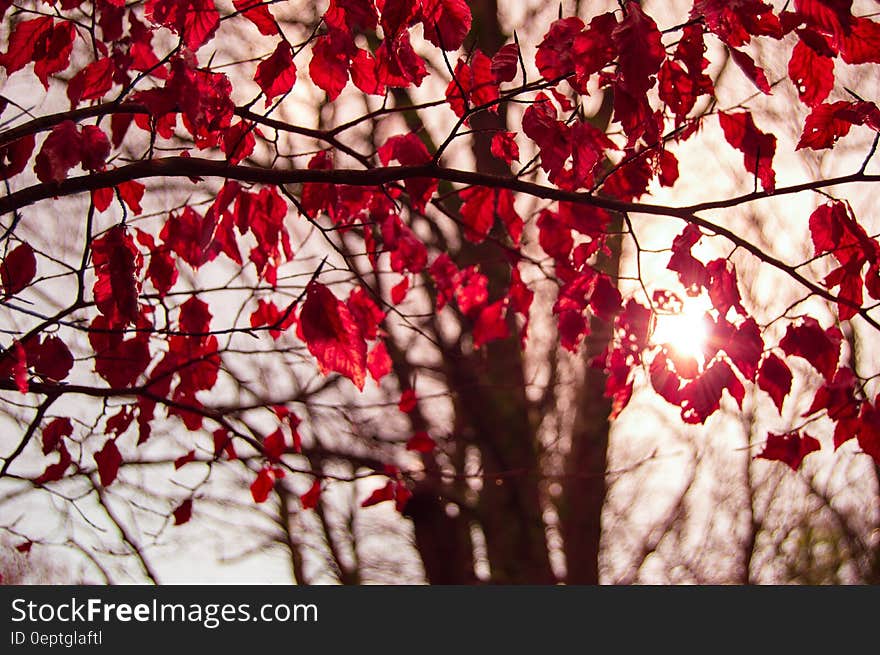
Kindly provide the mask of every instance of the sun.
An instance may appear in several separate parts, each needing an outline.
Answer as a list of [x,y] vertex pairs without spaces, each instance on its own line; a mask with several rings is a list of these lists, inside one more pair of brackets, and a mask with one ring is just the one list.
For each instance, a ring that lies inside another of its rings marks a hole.
[[672,349],[681,356],[691,357],[701,363],[704,359],[704,355],[708,334],[705,316],[710,304],[704,299],[686,297],[674,306],[670,306],[667,311],[660,311],[655,314],[655,322],[650,341],[655,345],[664,345]]

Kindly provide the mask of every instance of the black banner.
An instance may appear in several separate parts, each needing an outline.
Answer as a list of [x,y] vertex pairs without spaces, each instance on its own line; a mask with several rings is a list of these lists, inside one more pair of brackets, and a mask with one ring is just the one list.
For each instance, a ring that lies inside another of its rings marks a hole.
[[707,650],[737,642],[764,650],[772,644],[790,649],[794,643],[835,646],[853,642],[861,632],[874,638],[880,590],[868,587],[807,588],[663,587],[356,587],[254,587],[250,586],[112,587],[0,587],[4,631],[0,636],[0,652],[160,652],[186,652],[194,645],[199,653],[250,653],[241,649],[262,648],[260,654],[307,648],[393,653],[401,647],[457,652],[544,649],[575,643],[580,651],[602,647],[666,649],[702,642]]

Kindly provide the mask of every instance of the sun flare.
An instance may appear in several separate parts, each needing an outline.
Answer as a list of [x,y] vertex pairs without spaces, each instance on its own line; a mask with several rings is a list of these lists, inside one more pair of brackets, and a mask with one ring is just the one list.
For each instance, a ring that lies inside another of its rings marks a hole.
[[694,358],[699,362],[703,361],[706,342],[708,334],[705,320],[706,304],[694,299],[686,298],[682,303],[680,311],[668,313],[657,313],[655,323],[651,338],[652,343],[656,345],[665,345],[674,350],[680,355]]

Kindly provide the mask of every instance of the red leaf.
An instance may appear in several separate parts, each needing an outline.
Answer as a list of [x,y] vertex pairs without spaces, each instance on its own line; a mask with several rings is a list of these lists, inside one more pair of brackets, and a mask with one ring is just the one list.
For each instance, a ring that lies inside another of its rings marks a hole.
[[743,72],[755,85],[759,90],[768,95],[772,93],[769,82],[763,69],[757,66],[749,55],[741,51],[731,48],[730,50],[731,58]]
[[384,95],[386,91],[386,87],[381,75],[381,68],[379,63],[373,55],[367,51],[359,48],[351,61],[350,75],[352,81],[356,87],[365,93],[375,95]]
[[386,39],[395,37],[403,30],[405,30],[420,8],[420,3],[413,0],[385,0],[381,7],[381,17],[380,22],[386,37]]
[[362,32],[375,30],[378,23],[378,16],[373,0],[334,0],[324,19],[331,27],[342,30],[348,30],[352,32]]
[[507,306],[505,300],[500,300],[483,308],[478,317],[473,329],[474,348],[479,349],[484,345],[494,340],[507,338],[510,334],[506,318],[507,314]]
[[831,34],[849,32],[852,27],[853,17],[851,13],[852,9],[852,0],[796,0],[795,5],[796,13],[789,19],[798,24],[804,21],[812,27],[819,28],[823,31]]
[[408,413],[412,412],[415,408],[417,404],[417,398],[413,389],[405,389],[402,393],[398,404],[398,408],[401,412]]
[[239,121],[223,132],[222,149],[227,156],[231,164],[236,165],[252,154],[255,147],[256,140],[254,135],[255,129],[252,123],[244,121]]
[[464,189],[459,195],[462,200],[461,213],[465,226],[464,234],[467,239],[475,243],[480,243],[485,240],[494,223],[495,217],[495,202],[496,194],[494,188],[475,186]]
[[159,79],[167,79],[168,74],[166,68],[160,64],[160,61],[148,43],[133,43],[129,50],[129,54],[132,58],[131,69],[137,71],[146,72],[150,75]]
[[772,162],[776,148],[776,137],[771,134],[765,134],[756,128],[750,112],[725,113],[719,112],[719,121],[727,141],[744,154],[745,166],[747,171],[757,176],[764,190],[771,192],[775,190],[775,174],[772,167]]
[[25,344],[29,364],[37,375],[43,378],[58,381],[64,380],[72,369],[74,362],[73,357],[65,343],[58,336],[48,336],[39,341],[32,339]]
[[493,137],[491,143],[491,152],[494,156],[508,164],[515,160],[519,162],[519,149],[515,139],[516,133],[512,132],[498,132]]
[[36,260],[33,249],[27,243],[22,243],[11,251],[0,265],[0,282],[2,282],[4,297],[8,298],[22,291],[29,285],[36,275]]
[[512,191],[508,189],[497,189],[496,192],[497,197],[495,210],[505,227],[514,245],[519,245],[524,227],[524,223],[522,218],[516,211],[514,204],[514,197]]
[[7,77],[18,71],[34,59],[35,49],[42,38],[53,28],[53,18],[46,16],[41,16],[31,20],[23,21],[19,23],[9,37],[7,53],[0,55],[0,63],[6,70]]
[[164,297],[173,287],[177,280],[178,276],[178,271],[174,261],[168,249],[164,247],[152,249],[150,260],[146,273],[147,277],[156,289],[160,298]]
[[290,327],[295,321],[295,315],[293,311],[290,311],[286,319],[282,321],[284,315],[276,306],[273,302],[259,299],[257,310],[252,313],[250,319],[250,326],[255,327],[274,326],[269,329],[270,336],[274,339],[279,338],[284,330]]
[[32,541],[28,540],[16,546],[16,550],[21,553],[25,554],[29,553],[33,545]]
[[522,279],[521,275],[518,268],[513,268],[511,272],[511,281],[508,296],[512,310],[522,316],[524,320],[521,332],[521,339],[524,345],[527,336],[530,312],[530,308],[534,297],[534,293]]
[[810,406],[803,416],[808,416],[825,409],[829,418],[838,423],[835,429],[834,440],[835,449],[848,440],[856,436],[858,429],[841,432],[841,428],[845,428],[858,417],[860,403],[856,400],[855,395],[859,383],[851,369],[847,367],[842,367],[836,372],[833,380],[824,384],[818,389]]
[[367,368],[372,378],[377,382],[392,371],[392,362],[384,342],[379,340],[369,353],[367,359]]
[[456,275],[455,282],[454,296],[461,312],[472,318],[488,301],[488,280],[485,275],[477,271],[476,266],[471,266]]
[[880,412],[875,401],[874,406],[867,402],[863,404],[859,420],[859,427],[857,436],[859,445],[862,450],[873,458],[876,464],[880,465]]
[[89,334],[89,341],[95,352],[95,371],[113,387],[123,388],[133,384],[146,369],[151,360],[148,338],[144,332],[124,341],[117,327],[112,327],[105,316],[98,316],[93,320]]
[[866,124],[876,131],[880,131],[880,112],[874,104],[869,102],[853,102],[839,101],[828,104],[821,104],[814,107],[810,115],[806,118],[803,132],[796,149],[809,148],[816,150],[833,147],[838,139],[848,134],[852,125],[859,125]]
[[622,305],[622,296],[618,289],[605,274],[600,274],[595,279],[590,297],[590,307],[594,314],[601,319],[607,321],[611,321],[616,313],[620,312]]
[[497,112],[497,105],[492,104],[499,99],[499,92],[497,80],[491,70],[491,61],[482,51],[476,50],[471,59],[471,69],[473,76],[471,88],[468,90],[471,103],[476,107],[490,105],[490,111]]
[[[747,380],[754,381],[764,349],[764,344],[759,327],[753,318],[749,317],[738,328],[730,331],[725,343],[721,345],[735,365]],[[723,323],[723,319],[719,319],[719,328]],[[716,332],[722,332],[724,328],[716,329]],[[714,333],[710,338],[710,342],[713,342]]]
[[361,507],[369,507],[380,503],[386,501],[395,499],[395,485],[390,479],[384,487],[375,490],[361,503]]
[[782,27],[778,17],[774,15],[772,6],[759,0],[696,0],[690,18],[704,17],[707,27],[727,44],[732,47],[738,47],[749,42],[752,35],[766,35],[779,39],[782,35]]
[[180,306],[180,310],[178,323],[181,331],[185,333],[200,335],[209,332],[212,315],[207,304],[197,297],[193,296]]
[[350,294],[346,303],[353,316],[359,325],[361,332],[365,339],[370,340],[377,338],[380,325],[385,317],[385,313],[377,305],[363,287],[356,287]]
[[559,214],[548,210],[544,210],[539,214],[537,225],[539,232],[539,243],[542,249],[549,255],[559,261],[564,261],[568,259],[574,244],[571,230],[566,221],[562,220]]
[[432,452],[437,446],[436,442],[424,430],[416,433],[407,441],[406,450],[424,453]]
[[618,53],[613,40],[613,35],[618,23],[615,14],[611,12],[599,15],[592,19],[587,29],[575,36],[570,52],[565,54],[563,61],[571,57],[574,63],[576,74],[575,87],[582,93],[587,92],[587,84],[592,75],[599,72],[614,60]]
[[77,32],[73,21],[62,21],[55,26],[45,45],[45,55],[35,62],[34,72],[48,91],[48,77],[66,69],[70,63],[70,57]]
[[113,439],[109,439],[104,445],[101,451],[95,453],[94,458],[97,464],[101,485],[106,487],[113,483],[117,476],[119,468],[122,462],[122,457]]
[[785,434],[769,434],[764,450],[755,457],[775,461],[782,461],[795,471],[799,469],[804,458],[811,453],[820,450],[821,446],[818,440],[805,433],[802,437],[798,431]]
[[233,0],[233,7],[254,24],[262,35],[270,36],[278,34],[278,26],[267,5],[260,0]]
[[490,111],[497,112],[497,102],[499,94],[497,81],[491,71],[491,61],[478,49],[474,54],[469,64],[463,59],[459,60],[454,73],[454,79],[449,82],[446,91],[446,97],[456,115],[463,118],[467,107],[475,107],[488,106]]
[[461,47],[467,34],[470,30],[472,18],[470,9],[464,0],[422,0],[421,8],[425,39],[447,51],[454,51]]
[[126,432],[134,419],[134,414],[128,406],[123,406],[117,414],[107,419],[106,423],[105,434],[113,433],[118,437]]
[[181,525],[186,523],[190,520],[192,513],[192,499],[186,499],[173,511],[174,521],[174,525]]
[[741,303],[741,298],[738,288],[736,270],[732,265],[728,266],[729,262],[724,259],[717,259],[706,264],[706,272],[709,278],[708,293],[714,307],[718,310],[720,317],[724,318],[732,307],[740,313],[744,315],[745,311]]
[[819,206],[810,216],[809,224],[815,255],[820,256],[830,251],[840,264],[858,273],[866,262],[875,258],[876,245],[852,214],[848,204],[840,201],[832,201]]
[[250,491],[255,502],[260,503],[264,502],[268,497],[269,493],[273,490],[275,482],[276,469],[265,465],[259,472],[257,477],[250,486]]
[[113,325],[125,325],[136,322],[139,314],[138,299],[140,289],[137,278],[142,264],[142,258],[125,226],[120,224],[111,228],[101,237],[94,239],[92,246],[92,257],[96,278],[93,291],[97,308]]
[[404,510],[406,505],[413,494],[406,486],[403,481],[397,481],[394,489],[395,497],[395,507],[398,512],[402,513]]
[[722,395],[725,388],[741,407],[745,392],[744,388],[729,365],[723,360],[716,360],[704,373],[681,389],[680,395],[682,402],[682,419],[688,423],[705,423],[706,419],[719,409]]
[[663,62],[658,76],[660,99],[670,107],[677,118],[682,118],[688,114],[695,104],[697,97],[693,82],[683,67],[675,61],[669,60]]
[[175,459],[174,464],[175,471],[189,463],[195,461],[195,457],[196,455],[194,450],[190,450],[188,453]]
[[75,108],[82,100],[93,100],[102,98],[113,86],[113,62],[111,58],[104,58],[90,64],[81,70],[67,83],[67,95],[71,104],[71,108]]
[[263,445],[263,452],[271,461],[278,461],[285,452],[287,448],[284,435],[280,428],[279,428],[264,438]]
[[691,255],[691,248],[700,240],[702,233],[696,225],[688,224],[680,235],[673,240],[671,256],[667,268],[678,273],[680,281],[690,295],[694,295],[699,292],[699,289],[708,283],[708,274],[704,264]]
[[91,125],[86,125],[81,128],[81,149],[80,158],[83,169],[94,170],[102,169],[110,152],[110,142],[106,135],[99,127]]
[[73,427],[70,418],[56,418],[48,424],[42,429],[42,451],[45,456],[62,446],[64,437],[70,437],[73,431]]
[[349,378],[359,389],[363,389],[366,373],[366,344],[357,323],[346,305],[335,297],[327,287],[317,281],[309,282],[306,299],[301,311],[300,323],[305,341],[309,350],[317,359],[321,372],[335,371]]
[[829,381],[833,379],[838,364],[842,335],[837,327],[833,327],[823,330],[816,319],[806,316],[799,325],[789,325],[780,346],[787,355],[800,357],[806,360],[821,374]]
[[375,56],[379,63],[379,78],[386,85],[392,87],[407,87],[411,85],[419,86],[427,73],[424,60],[415,51],[412,46],[408,31],[402,30],[389,41],[386,37],[375,52]]
[[[582,54],[574,51],[575,38],[582,34],[585,26],[582,20],[577,17],[568,17],[554,21],[538,46],[535,58],[535,62],[542,76],[546,81],[569,75],[573,75],[575,71],[574,56]],[[605,34],[605,38],[610,40],[610,34]]]
[[218,458],[224,451],[228,459],[232,460],[237,459],[237,457],[232,440],[228,432],[224,428],[219,428],[212,433],[212,437],[214,446],[213,458]]
[[436,311],[440,312],[443,308],[455,295],[457,282],[460,272],[447,253],[441,253],[430,266],[429,271],[433,280],[436,291]]
[[761,366],[758,376],[758,386],[770,395],[778,410],[781,414],[785,397],[790,393],[792,381],[792,375],[788,366],[782,359],[771,353],[767,357]]
[[677,124],[692,110],[699,96],[712,93],[714,88],[712,81],[704,72],[708,65],[704,55],[705,48],[702,25],[698,24],[685,26],[675,52],[675,60],[664,60],[658,75],[659,85],[659,94],[662,101],[668,104],[676,116]]
[[35,144],[35,138],[32,133],[2,146],[0,146],[0,180],[5,180],[22,172],[25,168],[33,151]]
[[629,1],[626,5],[626,16],[612,31],[612,40],[619,53],[620,86],[634,97],[643,96],[655,83],[654,77],[665,58],[665,52],[656,23],[641,8],[637,2]]
[[829,289],[839,286],[837,307],[840,320],[849,320],[856,315],[863,302],[863,280],[861,274],[862,262],[857,262],[856,266],[841,266],[829,273],[822,283]]
[[219,26],[219,13],[215,6],[214,0],[147,0],[145,7],[145,17],[152,22],[166,27],[183,38],[184,43],[191,51],[195,52],[213,36]]
[[91,192],[91,200],[98,212],[103,212],[107,210],[112,202],[114,197],[114,188],[104,188],[93,190]]
[[268,107],[276,96],[283,95],[291,90],[296,80],[296,68],[293,60],[291,46],[285,41],[280,41],[274,52],[257,66],[255,80],[266,97],[265,106]]
[[73,121],[67,120],[55,126],[45,140],[35,159],[34,169],[39,180],[43,182],[59,182],[65,180],[69,170],[81,161],[82,149],[81,135]]
[[334,44],[331,35],[326,35],[317,38],[312,47],[312,58],[309,65],[309,71],[312,81],[320,88],[326,92],[330,101],[335,100],[346,86],[349,75],[349,57],[345,50]]
[[516,76],[519,63],[519,54],[520,50],[518,44],[514,43],[510,43],[501,47],[491,60],[491,71],[498,82],[511,82]]
[[142,210],[140,203],[143,197],[145,190],[145,185],[133,179],[132,181],[122,182],[117,188],[123,201],[135,215],[139,215]]
[[789,76],[796,88],[801,102],[813,108],[827,98],[834,85],[834,63],[830,57],[819,54],[801,39],[794,47],[788,66]]
[[837,140],[849,133],[852,123],[836,116],[837,110],[849,104],[844,101],[827,104],[821,104],[813,108],[811,114],[807,116],[801,138],[796,149],[809,148],[816,150],[833,147]]
[[837,44],[842,60],[849,64],[880,63],[880,24],[865,17],[855,17],[852,21],[850,30],[842,30]]
[[[389,162],[396,159],[399,163],[405,166],[416,166],[431,162],[431,157],[426,147],[416,134],[408,133],[404,135],[395,135],[389,138],[378,150],[379,157],[383,166],[387,166]],[[426,206],[438,185],[437,179],[429,178],[408,178],[404,183],[414,208],[418,212],[424,212]]]
[[526,110],[523,115],[522,126],[524,133],[539,146],[542,167],[548,174],[551,182],[555,182],[562,171],[563,167],[571,152],[572,147],[569,138],[569,127],[556,119],[556,111],[545,94],[539,93],[534,102]]
[[401,281],[393,286],[390,294],[391,298],[391,302],[395,305],[402,303],[406,298],[409,288],[409,277],[404,277]]
[[315,479],[309,490],[300,496],[301,505],[303,510],[307,510],[315,508],[317,506],[321,493],[321,483],[319,479]]
[[59,457],[59,463],[49,465],[41,475],[33,481],[37,484],[42,484],[59,480],[63,477],[65,472],[72,462],[71,456],[62,442],[58,447]]
[[577,122],[572,127],[570,134],[572,145],[573,180],[581,187],[592,187],[595,180],[595,175],[604,164],[607,149],[616,149],[615,144],[600,130],[585,122]]
[[[23,394],[27,393],[29,389],[29,382],[27,356],[25,349],[19,341],[14,340],[11,349],[12,353],[6,352],[3,363],[3,372],[7,375],[11,375],[18,391]],[[4,361],[10,359],[13,361]]]

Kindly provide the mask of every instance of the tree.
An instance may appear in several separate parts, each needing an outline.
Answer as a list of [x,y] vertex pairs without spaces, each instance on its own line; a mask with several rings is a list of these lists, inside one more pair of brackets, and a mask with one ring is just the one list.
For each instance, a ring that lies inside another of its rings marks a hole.
[[[406,519],[427,581],[470,584],[481,569],[495,583],[598,583],[609,485],[609,426],[661,403],[685,426],[704,426],[710,439],[730,409],[758,424],[757,457],[797,471],[821,449],[852,451],[877,482],[880,459],[880,412],[869,344],[879,326],[880,248],[863,211],[880,130],[880,111],[872,101],[880,32],[869,2],[804,1],[778,8],[756,0],[655,8],[631,1],[548,20],[532,43],[506,35],[492,0],[331,0],[329,7],[256,0],[1,2],[6,31],[1,174],[3,328],[8,335],[0,361],[0,384],[8,425],[2,470],[11,498],[31,492],[115,529],[117,547],[135,555],[148,579],[160,580],[143,543],[203,515],[251,514],[271,504],[266,538],[285,542],[296,581],[321,580],[321,566],[342,583],[363,581],[364,538],[393,539],[387,526],[361,530],[387,503]],[[54,542],[93,554],[95,549],[66,534]],[[867,541],[859,561],[879,560]],[[641,559],[659,547],[648,538]],[[794,139],[782,130],[797,120]]]

